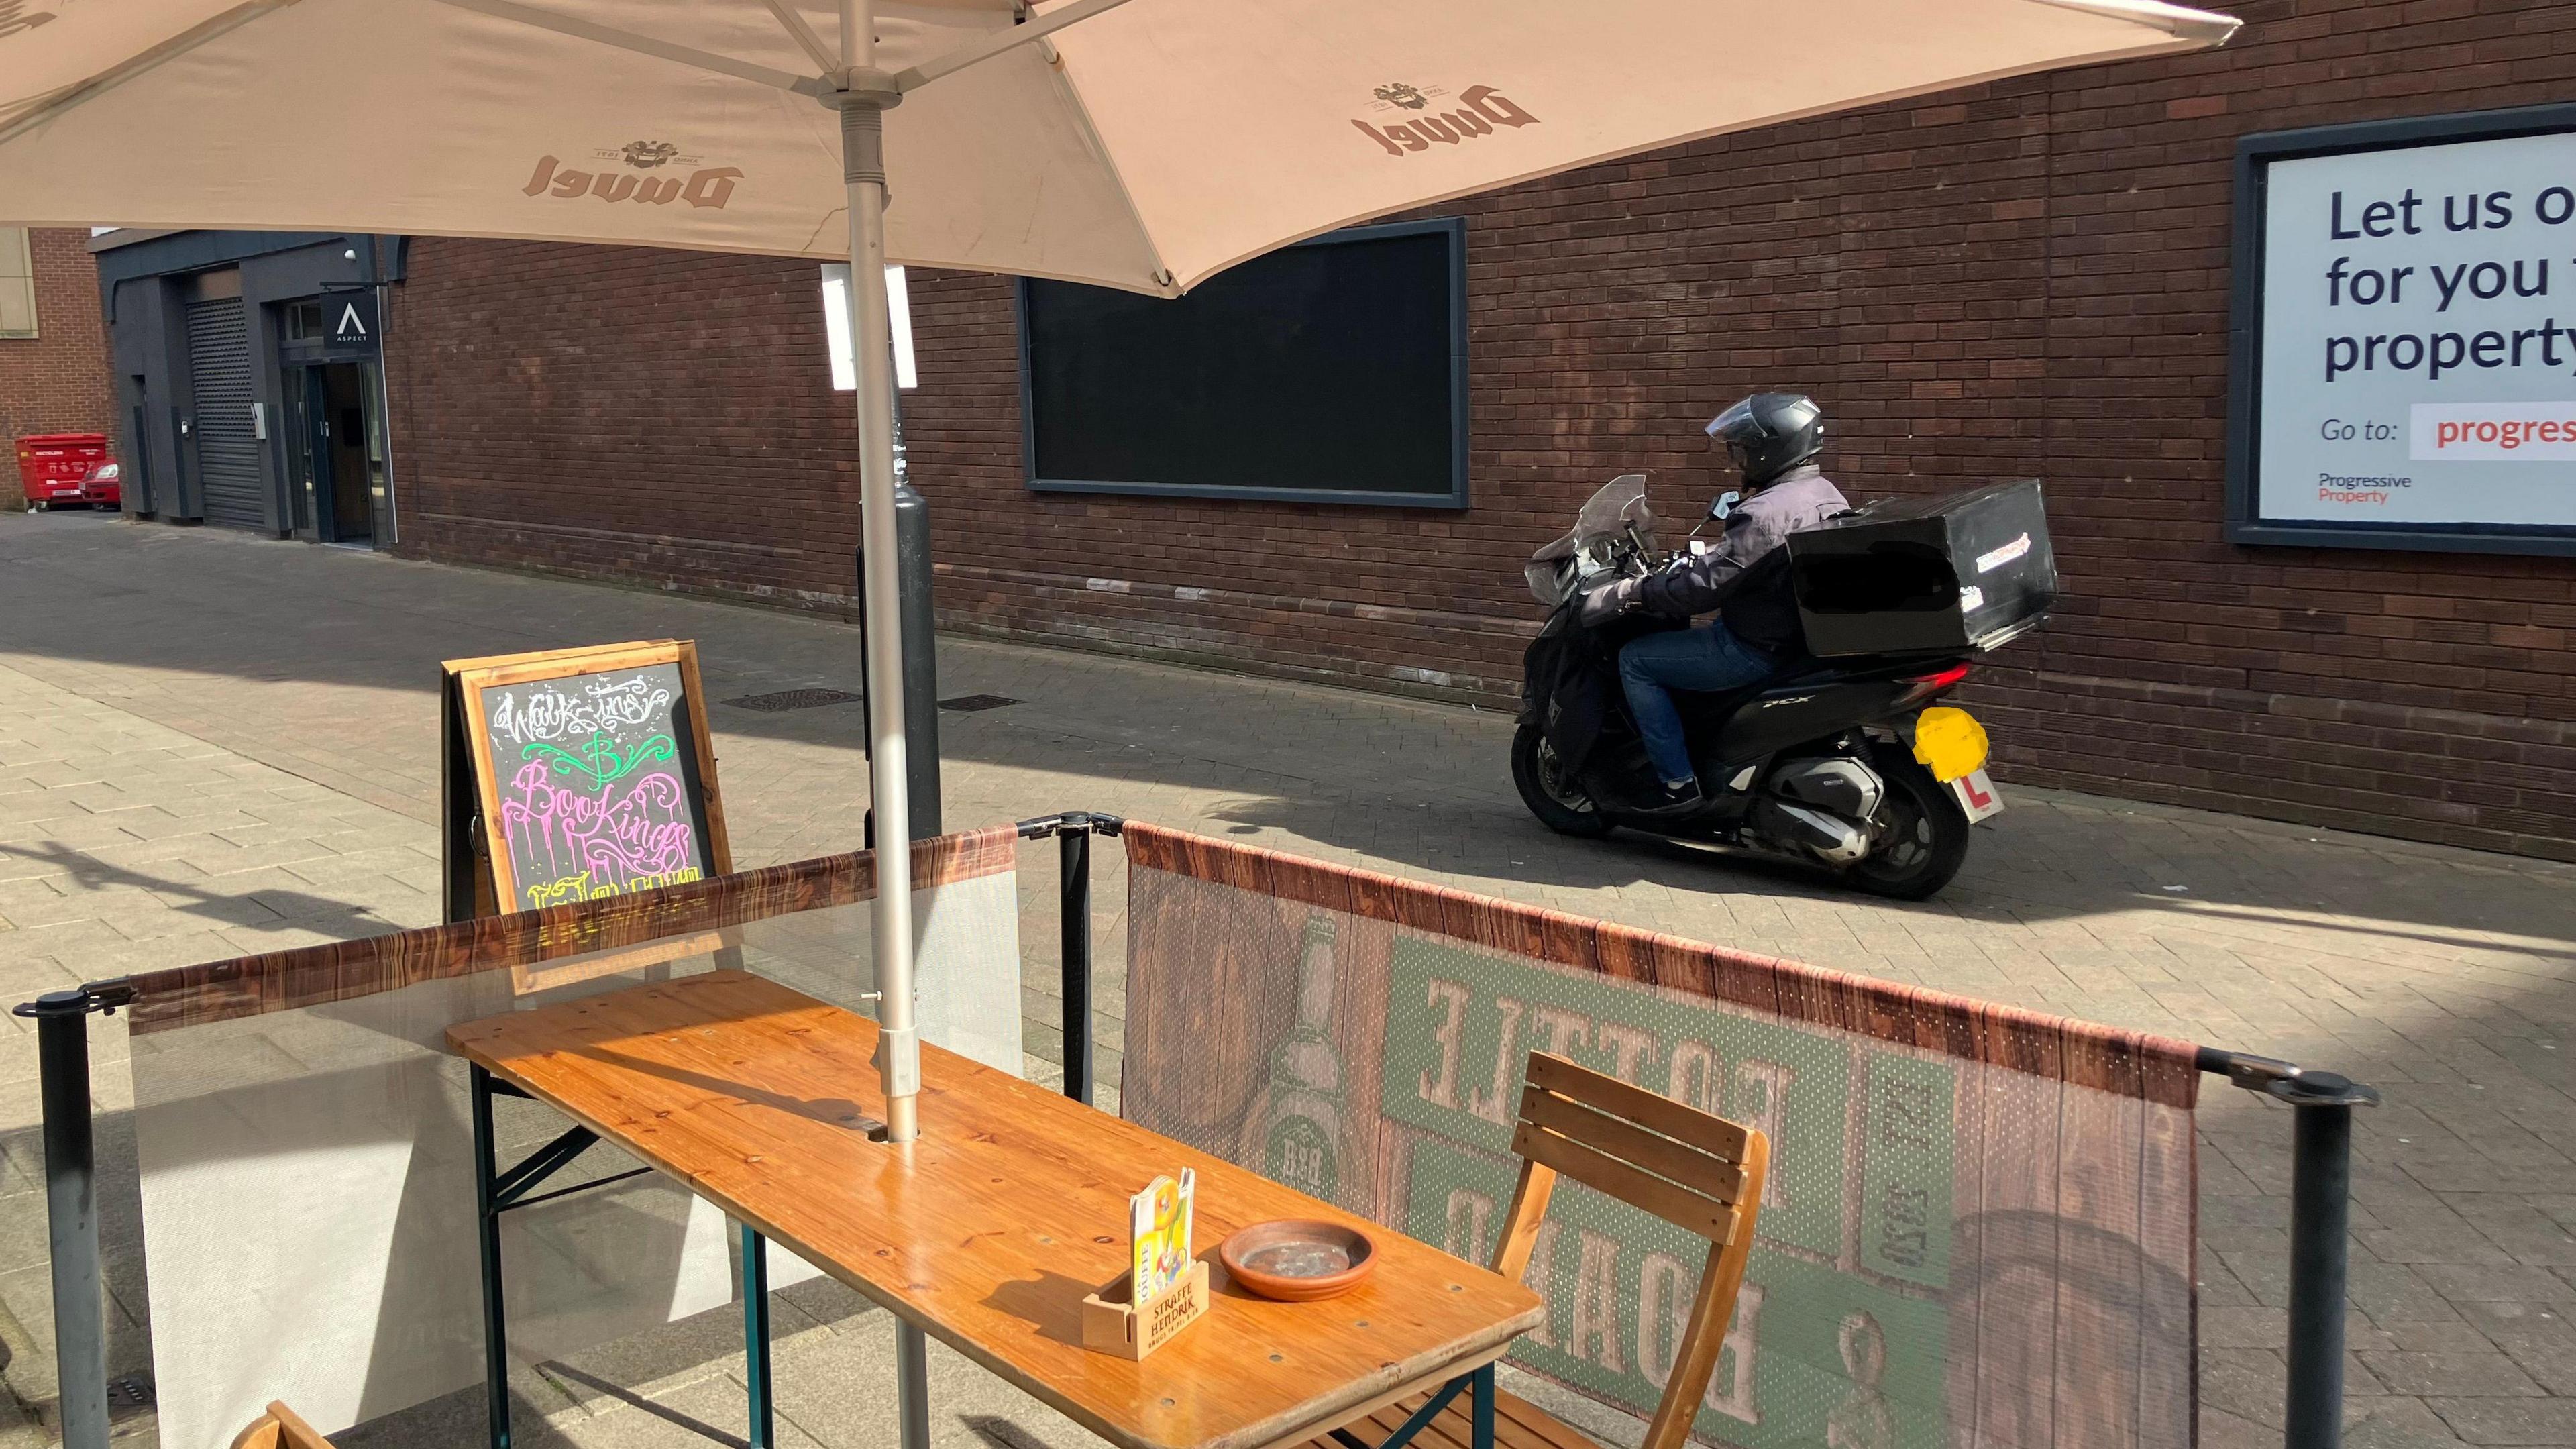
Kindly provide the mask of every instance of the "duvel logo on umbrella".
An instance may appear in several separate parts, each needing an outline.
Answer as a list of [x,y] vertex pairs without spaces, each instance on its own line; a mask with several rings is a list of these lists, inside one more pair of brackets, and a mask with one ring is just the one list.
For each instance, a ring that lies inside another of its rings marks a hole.
[[1400,157],[1429,150],[1435,144],[1452,146],[1496,133],[1497,126],[1509,130],[1539,123],[1537,117],[1486,85],[1473,86],[1456,96],[1454,108],[1432,111],[1435,100],[1450,95],[1445,87],[1419,87],[1407,82],[1392,82],[1375,87],[1370,109],[1381,112],[1404,111],[1418,113],[1408,120],[1392,119],[1375,124],[1354,117],[1351,124],[1390,155]]
[[[588,196],[607,202],[630,202],[666,205],[678,199],[695,208],[724,209],[744,171],[730,166],[704,167],[699,156],[685,155],[672,142],[638,140],[619,146],[592,149],[589,162],[596,170],[577,169],[553,154],[541,156],[521,189],[526,196],[572,199]],[[675,174],[639,177],[611,169],[619,163],[639,171],[673,166]],[[675,173],[678,166],[693,167],[685,178]]]

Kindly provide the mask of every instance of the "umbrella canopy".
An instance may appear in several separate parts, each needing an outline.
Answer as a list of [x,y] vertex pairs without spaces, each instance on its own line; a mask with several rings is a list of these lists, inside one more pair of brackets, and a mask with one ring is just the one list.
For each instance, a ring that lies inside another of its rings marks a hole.
[[[875,62],[904,93],[885,121],[890,259],[1177,294],[1234,262],[1352,221],[1689,138],[2051,67],[2192,49],[2225,39],[2234,21],[2149,0],[1483,0],[1085,0],[1035,7],[1006,0],[877,6]],[[661,245],[839,259],[847,256],[839,119],[825,103],[843,60],[833,0],[20,0],[0,23],[0,209],[11,223],[369,231]],[[994,46],[1062,24],[1041,43]]]
[[[1760,0],[1069,0],[879,4],[874,0],[10,0],[0,8],[0,203],[9,222],[453,234],[851,258],[872,696],[901,699],[884,260],[1023,274],[1174,295],[1230,264],[1354,220],[1703,135],[2050,67],[2193,49],[2225,40],[2235,21],[2151,0]],[[908,860],[881,851],[876,933],[890,1139],[910,1139],[918,1071],[912,1007]],[[908,839],[902,708],[872,711],[872,782],[879,839]]]
[[[1074,280],[1172,296],[1237,261],[1355,220],[1704,135],[2046,68],[2186,50],[2223,42],[2234,21],[2152,0],[1346,0],[971,0],[884,5],[869,0],[0,0],[0,219],[13,223],[438,234],[653,245],[851,260],[871,697],[902,699],[885,260]],[[912,1139],[919,1077],[907,851],[879,851],[874,931],[889,1142]],[[880,841],[909,840],[903,708],[871,711],[873,804]],[[66,1443],[96,1449],[107,1444],[102,1345],[60,1342]],[[928,1443],[922,1335],[908,1324],[896,1337],[906,1449]],[[506,1403],[494,1401],[494,1443],[507,1442]]]

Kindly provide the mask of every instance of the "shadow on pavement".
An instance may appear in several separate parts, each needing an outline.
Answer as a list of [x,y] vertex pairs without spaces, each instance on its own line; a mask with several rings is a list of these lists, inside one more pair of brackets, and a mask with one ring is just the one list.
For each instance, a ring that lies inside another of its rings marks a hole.
[[137,889],[153,893],[173,908],[223,927],[262,928],[292,925],[344,939],[384,933],[401,928],[369,907],[295,890],[263,889],[246,894],[219,894],[185,882],[102,861],[80,849],[50,840],[29,847],[0,843],[0,856],[60,867],[83,891]]
[[[1507,776],[1511,719],[1500,713],[947,636],[942,645],[942,694],[999,693],[1016,705],[942,717],[942,748],[950,762],[1058,778],[1044,789],[1080,798],[1010,800],[1025,815],[1058,808],[1105,808],[1526,896],[1645,886],[1723,897],[1834,901],[1914,916],[2027,924],[2144,910],[2246,929],[2316,928],[2363,937],[2406,922],[2396,939],[2564,962],[2576,953],[2576,868],[2078,796],[2019,792],[2022,805],[1981,830],[1965,873],[1940,899],[1920,905],[1864,902],[1818,874],[1631,836],[1580,842],[1550,836],[1522,810]],[[439,565],[100,517],[0,516],[0,608],[13,622],[3,661],[150,718],[215,719],[295,748],[332,749],[355,771],[376,761],[434,798],[437,761],[435,689],[440,659],[639,637],[697,638],[733,797],[748,798],[774,745],[791,752],[809,793],[817,760],[847,760],[849,797],[864,796],[862,710],[848,704],[766,715],[722,701],[797,686],[862,687],[855,629],[836,620],[621,587]],[[2480,889],[2457,888],[2464,868],[2480,876]],[[1174,819],[1175,797],[1205,802]]]
[[607,1380],[560,1363],[548,1362],[542,1369],[551,1376],[579,1384],[599,1394],[731,1449],[750,1449],[749,1441],[744,1436],[724,1431]]
[[[469,1446],[488,1443],[486,1398],[483,1386],[479,1384],[370,1421],[332,1436],[336,1449],[409,1449],[429,1445]],[[514,1389],[512,1393],[511,1449],[572,1449],[579,1441],[552,1427],[537,1404]],[[743,1439],[688,1422],[685,1426],[727,1446],[742,1446]]]

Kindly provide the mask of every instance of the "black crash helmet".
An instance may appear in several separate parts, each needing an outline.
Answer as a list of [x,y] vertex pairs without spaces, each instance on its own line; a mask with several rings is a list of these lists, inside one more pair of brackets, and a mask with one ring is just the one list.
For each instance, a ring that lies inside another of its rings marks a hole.
[[1816,457],[1824,444],[1825,430],[1820,407],[1804,394],[1758,393],[1734,404],[1711,421],[1704,430],[1710,437],[1723,442],[1749,487],[1763,487],[1793,468]]

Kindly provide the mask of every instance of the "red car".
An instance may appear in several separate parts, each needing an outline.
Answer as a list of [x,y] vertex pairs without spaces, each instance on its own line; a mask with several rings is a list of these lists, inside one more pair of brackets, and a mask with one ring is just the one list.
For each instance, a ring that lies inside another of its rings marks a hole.
[[121,508],[121,465],[112,458],[93,465],[81,481],[79,496],[81,501],[95,507],[113,510]]

